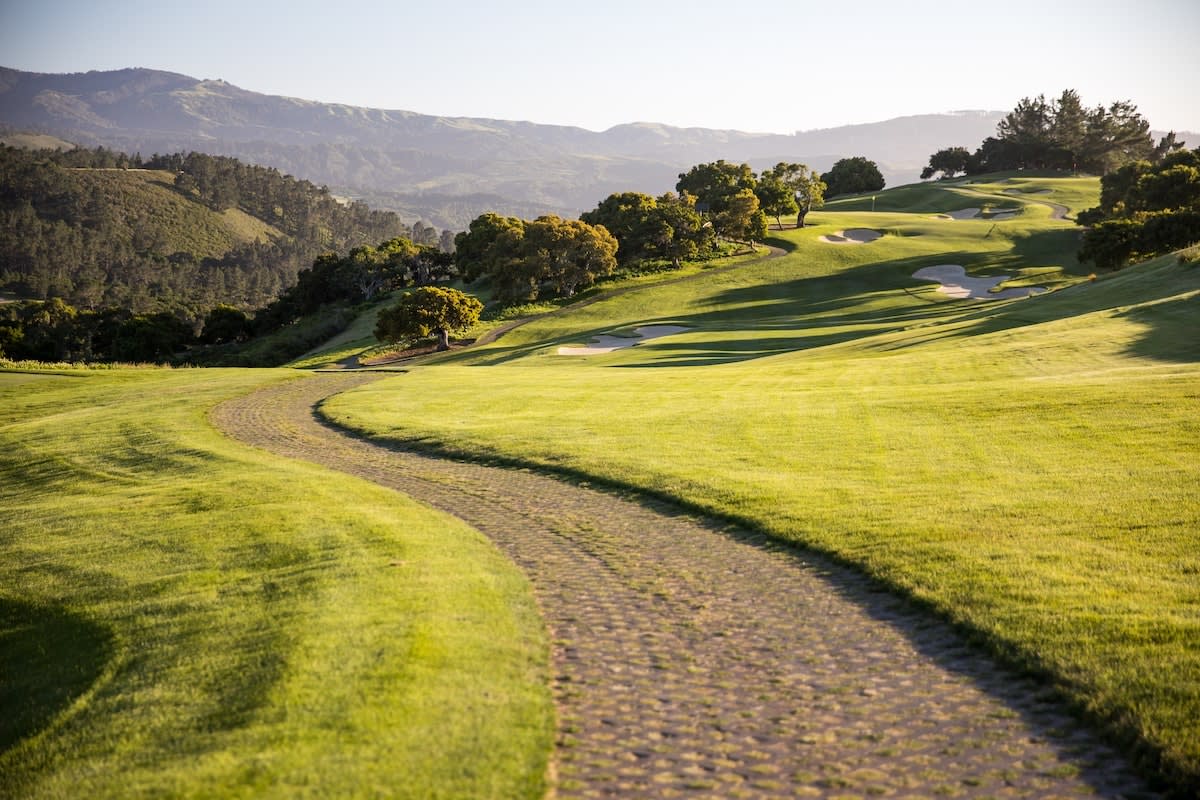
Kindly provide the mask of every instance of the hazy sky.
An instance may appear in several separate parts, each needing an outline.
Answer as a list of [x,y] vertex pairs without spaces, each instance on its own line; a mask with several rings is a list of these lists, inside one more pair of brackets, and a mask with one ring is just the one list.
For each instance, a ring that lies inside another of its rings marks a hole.
[[139,66],[225,80],[252,91],[381,108],[575,125],[595,130],[634,121],[782,133],[959,109],[1009,110],[1022,97],[1076,88],[1087,106],[1130,98],[1155,128],[1200,131],[1200,4],[1194,0],[1002,0],[998,2],[781,0],[557,0],[463,0],[310,2],[305,0],[126,1],[0,0],[0,65],[38,72],[71,72]]

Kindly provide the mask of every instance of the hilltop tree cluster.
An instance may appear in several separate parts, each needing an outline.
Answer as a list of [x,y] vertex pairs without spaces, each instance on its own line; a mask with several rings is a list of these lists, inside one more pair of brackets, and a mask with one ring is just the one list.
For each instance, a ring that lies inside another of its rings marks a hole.
[[1102,177],[1100,205],[1079,214],[1078,223],[1092,226],[1085,232],[1079,256],[1081,261],[1090,261],[1102,268],[1118,268],[1131,261],[1182,248],[1200,242],[1200,149],[1175,151],[1156,164],[1144,160],[1130,163]]
[[669,261],[674,268],[710,249],[715,235],[712,226],[707,224],[696,208],[696,199],[693,195],[667,193],[657,198],[638,192],[613,193],[591,211],[583,213],[579,219],[587,224],[604,227],[618,242],[617,258],[620,266],[627,267],[655,259]]
[[883,190],[885,181],[876,163],[861,156],[841,159],[834,164],[829,172],[822,174],[819,179],[826,184],[826,195],[830,197],[847,194],[854,194]]
[[797,214],[797,227],[803,227],[807,213],[823,204],[825,183],[805,164],[781,162],[757,176],[746,163],[738,165],[719,160],[694,166],[686,173],[681,173],[675,189],[681,194],[695,198],[695,207],[706,214],[717,235],[735,241],[754,242],[766,236],[768,216],[775,217],[778,226],[782,228],[782,215]]
[[1023,99],[999,122],[995,136],[986,138],[973,153],[961,146],[947,148],[932,154],[920,178],[927,179],[937,175],[946,178],[962,173],[968,174],[1029,169],[1045,169],[1106,174],[1128,163],[1140,160],[1159,160],[1177,147],[1172,133],[1156,145],[1149,133],[1149,124],[1130,101],[1119,101],[1089,109],[1084,107],[1076,91],[1067,89],[1055,100],[1047,101],[1044,95]]
[[474,219],[467,230],[455,238],[455,260],[464,279],[469,282],[485,277],[489,279],[497,297],[503,302],[515,303],[531,301],[547,294],[569,297],[602,277],[612,274],[616,268],[617,241],[605,227],[547,214],[531,221],[488,213]]
[[758,175],[747,165],[719,161],[697,165],[679,176],[675,191],[657,197],[637,192],[614,193],[574,221],[547,214],[532,221],[490,213],[480,215],[455,240],[455,261],[465,282],[487,279],[498,299],[506,303],[526,302],[545,296],[568,297],[618,269],[659,261],[678,269],[683,262],[715,253],[717,238],[752,244],[766,236],[768,213],[782,229],[782,216],[795,214],[801,228],[808,212],[822,204],[825,184],[807,165],[782,162]]

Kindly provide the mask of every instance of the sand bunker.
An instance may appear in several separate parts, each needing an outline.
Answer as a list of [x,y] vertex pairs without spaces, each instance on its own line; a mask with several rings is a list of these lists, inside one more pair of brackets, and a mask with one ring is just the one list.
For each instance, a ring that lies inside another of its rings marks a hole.
[[855,228],[820,236],[818,240],[825,243],[844,244],[865,244],[876,240],[882,236],[881,232],[870,229]]
[[646,341],[687,331],[687,327],[672,325],[652,325],[635,328],[636,337],[620,337],[607,334],[593,337],[590,345],[581,347],[571,346],[558,347],[557,355],[584,356],[603,354],[638,345]]
[[1044,287],[1027,287],[1008,289],[996,293],[989,290],[1013,276],[998,276],[975,278],[967,276],[965,268],[960,265],[947,264],[922,268],[913,273],[913,278],[935,281],[941,284],[939,291],[953,298],[960,299],[979,299],[996,300],[1026,297],[1046,291]]
[[1001,220],[1013,218],[1020,213],[1020,209],[1001,209],[991,212],[985,217],[983,210],[977,207],[973,207],[934,215],[936,218],[957,220],[976,219]]
[[972,219],[980,215],[981,209],[977,207],[973,207],[935,215],[938,219],[948,219],[959,220]]

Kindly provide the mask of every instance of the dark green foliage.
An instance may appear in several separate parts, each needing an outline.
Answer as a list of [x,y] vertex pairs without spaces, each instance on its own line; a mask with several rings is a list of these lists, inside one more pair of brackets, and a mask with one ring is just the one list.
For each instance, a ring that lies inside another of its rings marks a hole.
[[752,194],[757,184],[756,177],[748,164],[735,165],[722,159],[717,161],[694,166],[686,173],[680,173],[675,189],[681,194],[687,193],[695,197],[698,209],[717,215],[727,211],[730,205],[740,192],[748,189]]
[[455,261],[464,280],[472,282],[486,275],[495,275],[507,271],[512,261],[519,259],[521,242],[524,232],[524,221],[515,217],[506,217],[490,212],[481,215],[471,222],[467,231],[459,233],[455,238]]
[[759,205],[759,200],[752,189],[745,188],[726,200],[725,209],[713,215],[712,224],[718,234],[734,241],[749,242],[753,248],[753,242],[765,238],[767,233],[767,220]]
[[136,315],[125,309],[78,310],[56,297],[46,301],[30,301],[0,305],[0,356],[13,359],[25,359],[51,362],[74,361],[168,362],[195,342],[192,324],[169,312]]
[[438,350],[449,350],[449,333],[464,330],[476,324],[483,306],[477,299],[456,289],[428,286],[404,294],[396,305],[380,312],[374,334],[380,341],[391,342],[437,334],[439,341]]
[[1067,89],[1057,99],[1048,103],[1044,95],[1024,99],[998,124],[996,136],[985,139],[976,151],[964,160],[965,148],[957,147],[940,150],[932,155],[920,178],[927,179],[940,171],[946,178],[960,171],[970,174],[1030,169],[1046,169],[1107,174],[1131,162],[1143,159],[1160,159],[1178,147],[1172,132],[1156,146],[1149,133],[1149,123],[1139,114],[1135,105],[1125,100],[1085,110],[1077,92]]
[[209,346],[189,352],[186,359],[189,363],[204,366],[269,367],[280,366],[323,344],[346,329],[355,317],[354,311],[339,303],[325,305],[292,323],[253,337],[242,343],[228,343]]
[[379,293],[404,287],[448,280],[456,274],[453,257],[432,247],[416,244],[403,237],[394,237],[375,246],[363,245],[355,248],[343,257],[327,252],[315,259],[311,267],[300,272],[295,283],[256,315],[254,327],[256,334],[269,332],[290,324],[328,304],[335,303],[357,304],[370,301]]
[[797,227],[804,227],[807,214],[813,209],[823,206],[826,183],[806,165],[799,163],[779,162],[773,168],[764,171],[760,177],[756,191],[763,212],[776,217],[778,223],[782,228],[781,215],[787,213],[797,213]]
[[776,219],[777,227],[782,228],[782,215],[789,215],[797,213],[799,209],[792,190],[779,179],[764,176],[758,183],[755,189],[763,213]]
[[1118,268],[1136,258],[1143,258],[1187,247],[1200,241],[1200,149],[1170,151],[1157,166],[1144,160],[1128,164],[1101,178],[1100,206],[1082,212],[1077,219],[1080,224],[1093,226],[1084,235],[1079,255],[1080,261],[1090,261],[1102,268]]
[[678,269],[683,261],[695,259],[713,251],[715,233],[695,208],[695,198],[689,195],[678,195],[667,193],[658,198],[656,207],[660,220],[653,251],[658,255],[670,260],[673,267]]
[[672,193],[665,194],[657,199],[641,193],[627,192],[610,195],[595,210],[582,214],[580,219],[588,224],[604,226],[618,241],[617,259],[620,265],[628,266],[659,258],[670,260],[673,267],[678,268],[683,260],[694,258],[706,247],[710,245],[713,235],[711,226],[705,227],[703,218],[695,211],[695,198],[690,195],[678,196]]
[[226,305],[219,305],[210,311],[204,319],[201,340],[206,344],[220,344],[244,341],[251,333],[251,319],[243,310]]
[[591,225],[583,221],[563,219],[555,215],[547,215],[525,225],[524,259],[540,281],[547,282],[559,297],[572,297],[577,289],[589,286],[599,278],[613,274],[617,264],[618,242],[605,227]]
[[661,220],[656,201],[652,196],[637,192],[613,193],[600,203],[595,210],[580,214],[580,220],[590,225],[602,225],[619,241],[618,260],[623,267],[654,256],[657,242],[661,234]]
[[1091,262],[1103,269],[1118,268],[1128,262],[1136,250],[1140,238],[1141,224],[1131,219],[1115,219],[1102,222],[1094,226],[1084,237],[1078,256],[1080,262]]
[[860,156],[841,159],[835,163],[829,172],[823,174],[819,177],[826,185],[826,196],[830,197],[841,195],[883,190],[885,181],[875,162]]
[[942,178],[950,178],[961,172],[966,172],[971,162],[971,154],[965,147],[954,147],[941,150],[931,155],[927,166],[922,171],[919,177],[923,180],[930,178],[936,173],[940,172]]
[[[268,302],[296,280],[297,273],[325,249],[343,250],[410,232],[394,214],[373,211],[360,204],[342,205],[325,190],[272,169],[243,164],[235,159],[198,154],[158,156],[145,160],[105,150],[29,151],[0,146],[0,287],[30,298],[60,297],[78,307],[120,306],[135,312],[178,311],[196,319],[219,302],[250,309]],[[243,215],[234,220],[213,213],[232,209]],[[253,216],[253,231],[236,229]]]
[[618,240],[604,227],[577,220],[566,220],[554,215],[544,215],[531,222],[489,213],[472,220],[469,230],[457,236],[455,259],[466,281],[488,278],[499,302],[511,304],[534,300],[545,292],[569,298],[579,289],[589,286],[599,278],[612,274],[617,265]]
[[192,326],[167,311],[151,314],[133,316],[120,326],[112,346],[111,360],[127,362],[164,362],[183,349],[194,340]]
[[1187,211],[1159,212],[1146,215],[1143,219],[1143,227],[1139,245],[1140,252],[1147,254],[1159,254],[1185,248],[1200,242],[1200,210]]

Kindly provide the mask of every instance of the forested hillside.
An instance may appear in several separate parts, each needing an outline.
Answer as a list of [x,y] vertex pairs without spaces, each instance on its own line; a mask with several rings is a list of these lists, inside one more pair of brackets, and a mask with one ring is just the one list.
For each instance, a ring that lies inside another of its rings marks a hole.
[[[529,217],[552,213],[573,217],[613,191],[659,192],[692,164],[724,158],[762,169],[781,161],[797,161],[825,171],[840,157],[864,155],[878,163],[889,185],[914,180],[928,153],[944,141],[978,140],[995,128],[999,113],[979,111],[921,115],[786,135],[672,126],[635,121],[600,132],[575,127],[493,119],[433,116],[406,110],[365,108],[256,93],[225,82],[147,69],[132,69],[55,75],[0,68],[0,122],[18,130],[50,133],[87,146],[99,145],[131,153],[194,151],[232,156],[317,181],[344,193],[442,227],[464,228],[471,219],[486,211]],[[797,127],[803,127],[803,111],[798,111]]]
[[276,169],[243,164],[235,159],[194,153],[145,158],[103,150],[25,150],[0,146],[0,290],[26,298],[60,297],[73,305],[86,308],[116,306],[137,312],[169,310],[194,317],[221,303],[252,309],[264,305],[296,282],[296,275],[323,252],[341,252],[401,235],[436,245],[438,233],[423,225],[416,233],[393,213],[373,211],[361,203],[339,203],[326,188],[282,174]]

